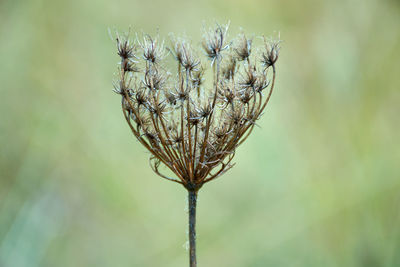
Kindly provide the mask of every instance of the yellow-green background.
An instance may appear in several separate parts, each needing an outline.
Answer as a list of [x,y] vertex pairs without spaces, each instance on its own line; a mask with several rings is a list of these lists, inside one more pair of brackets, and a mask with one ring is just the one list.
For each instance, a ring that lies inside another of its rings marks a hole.
[[345,1],[290,0],[272,1],[251,0],[163,1],[2,0],[0,8],[0,267],[34,266],[187,266],[186,235],[187,219],[185,190],[176,184],[165,181],[153,174],[148,165],[148,154],[133,138],[122,116],[119,97],[111,91],[118,60],[114,43],[109,39],[108,28],[125,31],[131,26],[134,30],[167,36],[169,32],[185,33],[197,43],[201,36],[202,24],[231,21],[231,30],[236,33],[241,26],[248,33],[275,35],[279,32],[284,41],[278,66],[277,87],[266,113],[249,140],[237,151],[235,168],[216,181],[206,185],[200,193],[198,213],[198,266],[400,266],[400,1],[363,0]]

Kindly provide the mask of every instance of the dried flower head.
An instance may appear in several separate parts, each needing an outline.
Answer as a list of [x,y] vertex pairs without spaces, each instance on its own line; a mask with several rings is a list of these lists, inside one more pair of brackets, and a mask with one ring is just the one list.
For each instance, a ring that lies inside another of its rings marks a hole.
[[208,57],[214,61],[220,54],[221,52],[225,50],[230,46],[226,44],[226,36],[228,29],[229,25],[226,25],[224,29],[221,25],[217,25],[217,27],[209,30],[209,31],[205,33],[205,34],[202,45]]
[[153,38],[149,35],[145,35],[142,41],[137,41],[139,45],[142,49],[142,54],[144,59],[150,63],[154,64],[159,62],[164,58],[165,54],[164,42],[159,42],[158,38]]
[[[237,147],[247,139],[263,112],[270,98],[275,82],[276,69],[275,64],[279,55],[279,41],[268,42],[265,38],[262,52],[252,53],[253,42],[242,33],[232,42],[226,41],[228,26],[218,26],[206,32],[202,44],[203,50],[210,61],[210,67],[207,71],[198,56],[199,52],[192,48],[189,42],[183,39],[174,40],[170,48],[165,48],[164,42],[147,34],[133,42],[128,36],[117,36],[117,53],[121,59],[118,78],[114,91],[122,97],[122,109],[126,120],[131,130],[140,143],[150,152],[152,169],[163,178],[183,185],[187,190],[196,192],[206,183],[219,177],[233,166],[233,160]],[[164,61],[167,49],[176,61],[176,74],[166,70]],[[177,177],[173,179],[160,171],[162,164]],[[213,81],[207,83],[204,79],[206,71],[212,72]],[[269,87],[267,96],[262,93]]]
[[[118,80],[114,84],[114,92],[120,95],[123,114],[132,132],[140,143],[151,153],[150,164],[154,172],[163,178],[181,184],[188,190],[189,218],[189,243],[190,267],[196,267],[196,238],[195,225],[197,193],[204,184],[217,178],[233,167],[233,160],[237,147],[246,140],[263,113],[270,99],[275,83],[276,69],[275,65],[279,55],[279,41],[268,42],[265,38],[262,51],[256,54],[252,53],[253,41],[242,34],[232,42],[226,42],[228,26],[218,26],[205,32],[202,46],[207,57],[211,62],[211,68],[207,71],[198,56],[198,51],[194,50],[188,41],[181,39],[173,40],[171,48],[166,48],[163,41],[147,35],[132,41],[127,34],[122,38],[117,34],[117,52],[121,60]],[[165,58],[167,49],[176,61],[176,72],[173,76],[170,71],[166,70]],[[159,169],[163,164],[175,177],[171,178]],[[213,81],[208,83],[204,77],[213,77]],[[265,88],[269,92],[264,95]],[[212,72],[207,76],[206,71]]]
[[261,61],[264,67],[267,68],[274,65],[277,60],[278,60],[280,48],[280,40],[275,40],[267,41],[265,37],[263,37],[264,41],[265,50],[262,54],[262,59]]
[[242,34],[241,34],[237,42],[238,42],[237,47],[236,45],[235,50],[238,60],[242,61],[248,59],[251,53],[252,39],[247,39],[244,33]]

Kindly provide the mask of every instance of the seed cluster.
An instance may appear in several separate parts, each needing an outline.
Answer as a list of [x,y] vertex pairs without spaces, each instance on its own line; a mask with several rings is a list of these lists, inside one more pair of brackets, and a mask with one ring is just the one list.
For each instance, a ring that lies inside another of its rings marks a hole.
[[[190,43],[183,39],[172,40],[172,46],[166,47],[163,41],[148,35],[132,40],[129,35],[116,38],[118,53],[121,59],[118,81],[114,85],[114,91],[122,96],[122,110],[131,130],[135,136],[151,153],[150,163],[153,170],[161,177],[181,184],[190,191],[197,191],[206,183],[220,176],[233,166],[232,160],[235,154],[236,148],[246,140],[262,114],[270,98],[275,82],[275,64],[279,55],[279,41],[267,41],[264,37],[264,46],[252,55],[253,40],[248,38],[242,33],[233,41],[227,42],[227,28],[218,25],[204,34],[202,47],[211,66],[209,76],[213,77],[213,84],[205,84],[206,69]],[[171,54],[175,60],[177,71],[173,76],[165,67],[166,57]],[[160,172],[161,162],[176,175],[177,179],[171,178]]]

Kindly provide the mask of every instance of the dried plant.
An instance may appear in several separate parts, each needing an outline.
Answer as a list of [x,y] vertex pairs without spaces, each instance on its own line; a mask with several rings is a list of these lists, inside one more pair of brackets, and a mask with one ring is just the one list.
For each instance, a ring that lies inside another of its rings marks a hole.
[[[140,143],[151,153],[150,164],[155,173],[165,179],[181,184],[188,190],[189,210],[189,224],[190,266],[196,266],[196,237],[195,230],[197,193],[203,185],[219,177],[234,166],[233,160],[237,147],[247,139],[266,107],[274,87],[276,72],[275,64],[279,56],[280,40],[264,41],[263,47],[253,54],[253,40],[241,34],[232,42],[227,41],[227,27],[218,26],[205,32],[202,45],[209,62],[208,64],[202,64],[197,52],[187,40],[173,38],[171,46],[167,48],[159,38],[144,35],[133,40],[128,34],[122,37],[117,34],[116,38],[118,53],[121,59],[119,70],[119,79],[114,86],[114,91],[121,96],[122,111],[132,132]],[[166,70],[168,53],[176,60],[176,72],[172,74]],[[210,66],[213,82],[208,85],[205,81],[206,65]],[[177,177],[173,179],[159,170],[162,165]]]

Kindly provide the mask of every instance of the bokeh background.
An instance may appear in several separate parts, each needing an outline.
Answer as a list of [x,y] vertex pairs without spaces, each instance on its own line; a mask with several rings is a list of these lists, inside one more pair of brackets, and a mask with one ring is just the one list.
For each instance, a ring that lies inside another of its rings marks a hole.
[[400,2],[377,0],[328,1],[306,0],[264,1],[260,0],[152,1],[107,1],[1,0],[0,8],[0,267],[30,266],[187,266],[186,233],[187,226],[186,193],[184,189],[153,174],[148,164],[148,154],[133,138],[120,110],[120,98],[111,91],[118,63],[115,46],[108,33],[108,28],[125,31],[129,28],[167,37],[169,32],[186,33],[195,43],[200,40],[203,22],[209,25],[231,21],[231,38],[242,27],[247,33],[275,35],[279,32],[284,41],[278,68],[277,86],[260,126],[236,154],[236,167],[222,177],[204,187],[200,193],[198,213],[198,254],[200,266],[400,266]]

